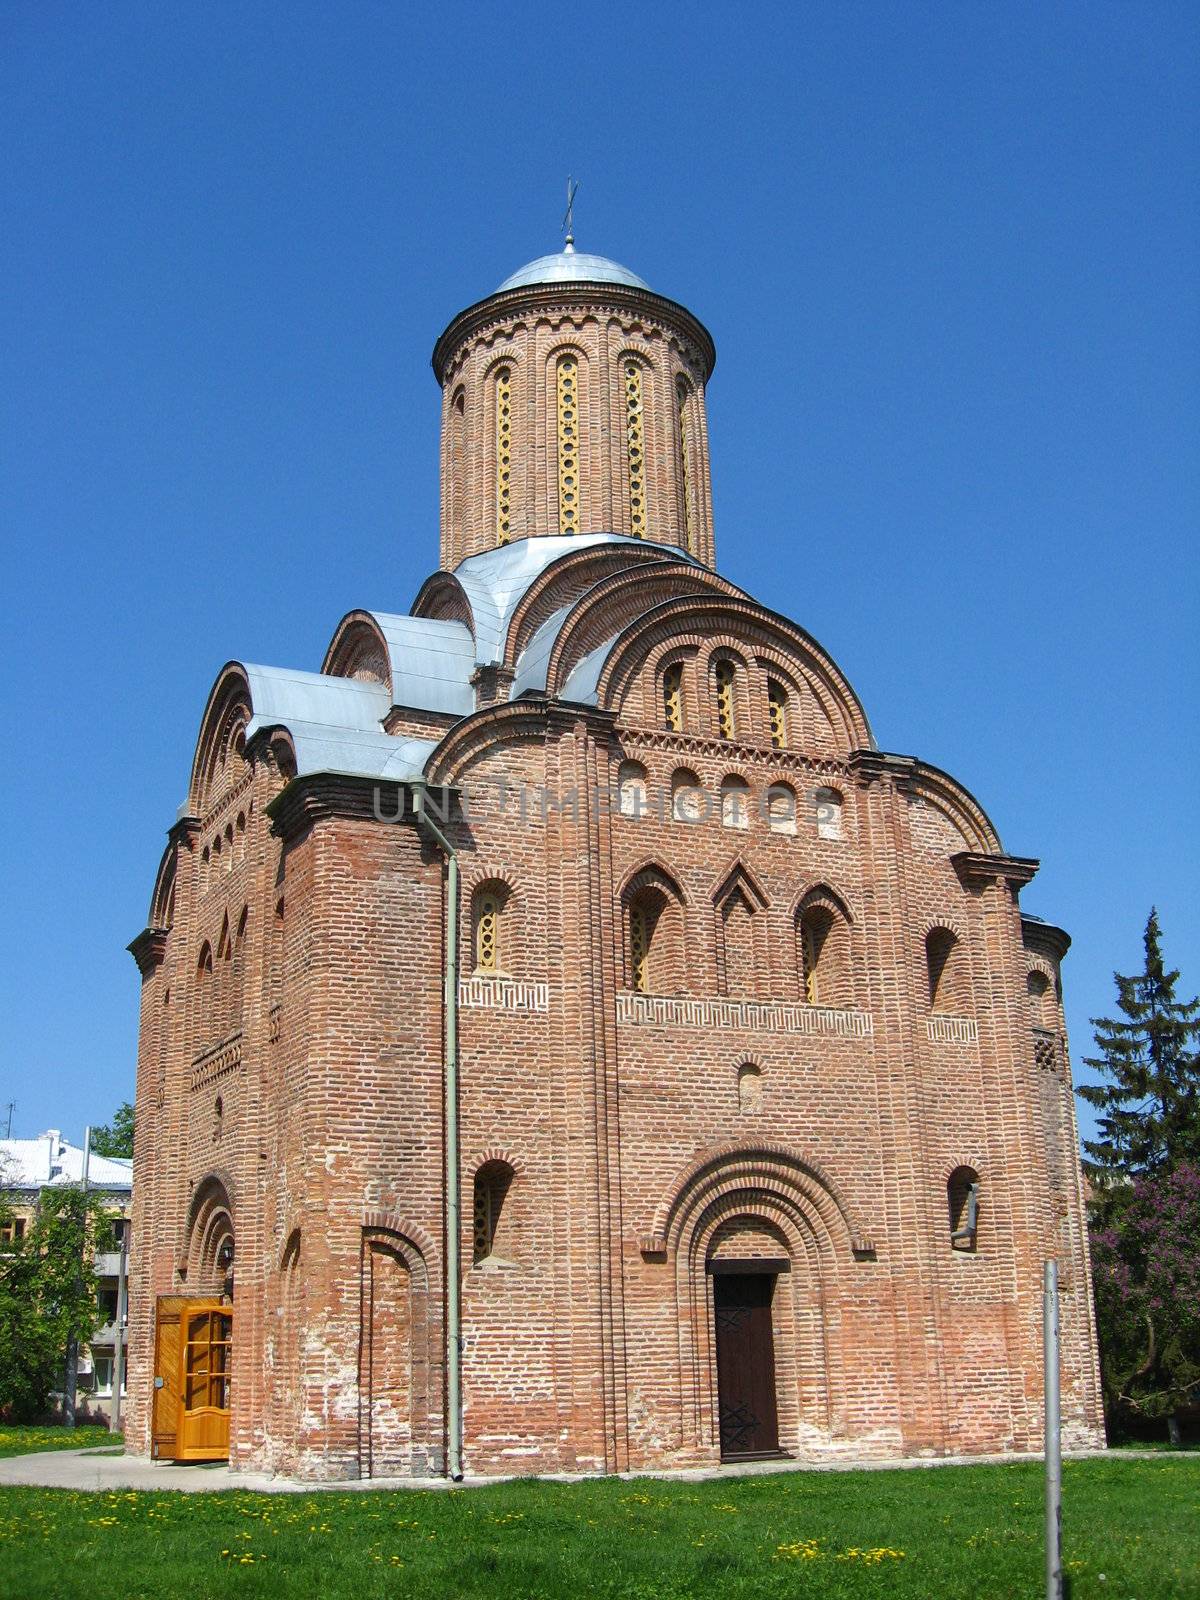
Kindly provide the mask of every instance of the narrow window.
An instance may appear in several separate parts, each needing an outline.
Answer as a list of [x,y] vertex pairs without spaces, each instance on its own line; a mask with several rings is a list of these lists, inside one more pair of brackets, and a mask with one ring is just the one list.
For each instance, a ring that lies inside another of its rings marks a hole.
[[450,521],[452,533],[462,536],[465,506],[465,393],[460,389],[452,399],[450,425]]
[[947,1183],[947,1195],[951,1248],[972,1253],[977,1249],[978,1226],[979,1182],[978,1174],[971,1167],[955,1168]]
[[500,1161],[491,1161],[480,1168],[475,1175],[473,1198],[473,1249],[475,1265],[496,1256],[497,1241],[501,1234],[501,1225],[507,1197],[514,1175],[512,1168]]
[[685,547],[691,553],[694,549],[694,518],[691,487],[691,475],[689,463],[689,434],[687,412],[689,389],[685,380],[681,376],[676,384],[678,427],[680,483],[683,502]]
[[800,930],[803,989],[806,1003],[814,1005],[819,1003],[818,980],[819,959],[827,928],[820,925],[814,913],[810,913],[802,917]]
[[666,727],[673,731],[682,731],[683,722],[682,709],[682,666],[678,663],[667,666],[662,675],[662,689],[663,707]]
[[579,383],[578,359],[573,355],[566,354],[559,358],[557,365],[557,411],[559,510],[559,533],[576,534],[579,530]]
[[647,531],[642,390],[642,371],[639,362],[631,360],[625,363],[626,425],[628,458],[630,531],[633,537],[644,538]]
[[496,374],[495,387],[496,483],[496,532],[498,545],[509,542],[511,531],[511,475],[512,407],[511,370],[503,366]]
[[761,1071],[754,1063],[743,1063],[738,1070],[738,1093],[739,1111],[743,1114],[752,1114],[761,1110],[762,1096],[762,1078]]
[[839,840],[843,838],[842,821],[843,798],[837,790],[829,788],[819,788],[815,794],[817,833],[819,838],[831,840]]
[[788,734],[787,727],[787,694],[783,685],[775,679],[769,679],[767,687],[769,730],[772,747],[781,749],[786,747]]
[[963,955],[958,939],[950,929],[939,927],[931,930],[926,939],[926,956],[929,1004],[931,1010],[944,1013],[965,1010]]
[[498,895],[492,891],[485,891],[478,896],[476,914],[475,964],[477,971],[494,973],[499,970],[500,960],[499,942],[500,904]]
[[716,696],[716,706],[718,730],[722,738],[732,739],[734,735],[734,696],[735,670],[732,662],[726,659],[721,659],[715,664],[714,677]]
[[648,992],[649,918],[645,905],[636,902],[630,909],[630,965],[631,987],[638,992]]
[[849,923],[836,906],[823,897],[803,904],[797,923],[798,956],[802,994],[806,1003],[839,1009],[853,1004],[849,943]]

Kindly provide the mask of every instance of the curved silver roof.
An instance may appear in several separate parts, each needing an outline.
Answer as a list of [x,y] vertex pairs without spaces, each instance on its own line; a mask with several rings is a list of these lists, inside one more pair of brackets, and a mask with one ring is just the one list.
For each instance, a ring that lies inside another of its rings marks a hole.
[[[602,544],[635,546],[644,555],[647,543],[622,535],[607,533],[581,536],[530,537],[464,560],[452,575],[461,586],[471,610],[474,631],[460,621],[368,612],[387,646],[392,682],[391,693],[383,683],[297,669],[238,663],[249,683],[252,711],[247,737],[264,728],[283,727],[293,738],[299,775],[328,772],[398,780],[420,776],[437,740],[389,736],[382,727],[394,705],[459,718],[475,710],[475,692],[471,682],[476,666],[500,661],[513,614],[530,587],[552,563],[575,551]],[[550,654],[574,602],[561,606],[536,629],[517,663],[510,697],[545,689]],[[611,640],[576,666],[567,687],[567,698],[595,701],[596,685]],[[696,559],[678,547],[653,545],[654,555],[698,565]]]
[[649,285],[624,266],[608,258],[592,254],[576,252],[571,246],[561,252],[541,257],[528,263],[504,281],[495,292],[499,293],[526,286],[554,283],[604,283],[617,284],[649,291]]

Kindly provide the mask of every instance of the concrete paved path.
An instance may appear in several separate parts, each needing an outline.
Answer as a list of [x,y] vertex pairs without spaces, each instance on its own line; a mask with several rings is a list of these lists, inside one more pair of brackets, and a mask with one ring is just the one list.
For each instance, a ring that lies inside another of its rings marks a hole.
[[[134,1456],[110,1454],[95,1446],[84,1449],[52,1451],[0,1459],[0,1487],[14,1485],[100,1491],[118,1490],[207,1492],[229,1490],[275,1493],[306,1493],[413,1489],[445,1490],[451,1486],[445,1478],[425,1479],[398,1478],[311,1483],[247,1472],[233,1472],[224,1464],[192,1464],[160,1463]],[[621,1476],[694,1482],[708,1479],[796,1471],[900,1470],[1040,1461],[1040,1455],[1012,1453],[992,1456],[923,1458],[888,1461],[768,1461],[732,1466],[627,1474]],[[1123,1450],[1118,1452],[1063,1452],[1070,1460],[1109,1455],[1114,1459],[1161,1459],[1161,1452]],[[480,1486],[503,1479],[467,1477],[463,1486]],[[546,1475],[546,1481],[579,1482],[580,1476]],[[1171,1459],[1190,1459],[1200,1464],[1200,1453],[1184,1453]]]

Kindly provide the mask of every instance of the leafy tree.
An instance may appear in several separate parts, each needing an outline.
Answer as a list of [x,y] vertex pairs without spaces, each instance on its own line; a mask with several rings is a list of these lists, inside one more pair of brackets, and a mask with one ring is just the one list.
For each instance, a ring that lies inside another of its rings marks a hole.
[[1166,970],[1161,950],[1161,934],[1156,911],[1152,910],[1145,931],[1145,964],[1143,972],[1129,976],[1114,974],[1121,1017],[1092,1019],[1099,1055],[1085,1061],[1108,1082],[1080,1086],[1080,1094],[1099,1110],[1097,1138],[1084,1142],[1085,1166],[1101,1196],[1120,1191],[1133,1177],[1165,1170],[1182,1161],[1200,1161],[1200,1000],[1182,1001],[1175,997],[1179,971]]
[[1092,1230],[1091,1243],[1105,1395],[1110,1413],[1166,1419],[1171,1443],[1181,1443],[1179,1411],[1200,1397],[1200,1166],[1186,1164],[1139,1178],[1125,1191],[1121,1205],[1110,1207],[1106,1221]]
[[[35,1218],[23,1239],[0,1246],[0,1414],[22,1422],[44,1413],[50,1394],[62,1380],[67,1345],[72,1338],[85,1343],[96,1326],[96,1281],[92,1257],[97,1248],[111,1247],[111,1226],[98,1197],[73,1186],[43,1190]],[[0,1222],[11,1216],[11,1208],[0,1194]]]
[[127,1101],[118,1106],[111,1124],[93,1128],[91,1138],[91,1150],[100,1156],[131,1159],[133,1155],[134,1121],[134,1107]]

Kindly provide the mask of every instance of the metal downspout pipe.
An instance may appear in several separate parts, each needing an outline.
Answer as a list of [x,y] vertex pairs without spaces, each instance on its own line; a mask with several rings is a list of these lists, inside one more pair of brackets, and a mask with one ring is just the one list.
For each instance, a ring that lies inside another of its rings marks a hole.
[[421,780],[412,784],[415,813],[420,831],[444,854],[447,864],[444,970],[444,1073],[447,1211],[446,1260],[447,1302],[446,1356],[448,1431],[447,1475],[456,1482],[463,1478],[462,1445],[463,1430],[461,1353],[462,1345],[461,1284],[461,1184],[458,1109],[458,943],[459,863],[455,848],[429,812],[427,785]]

